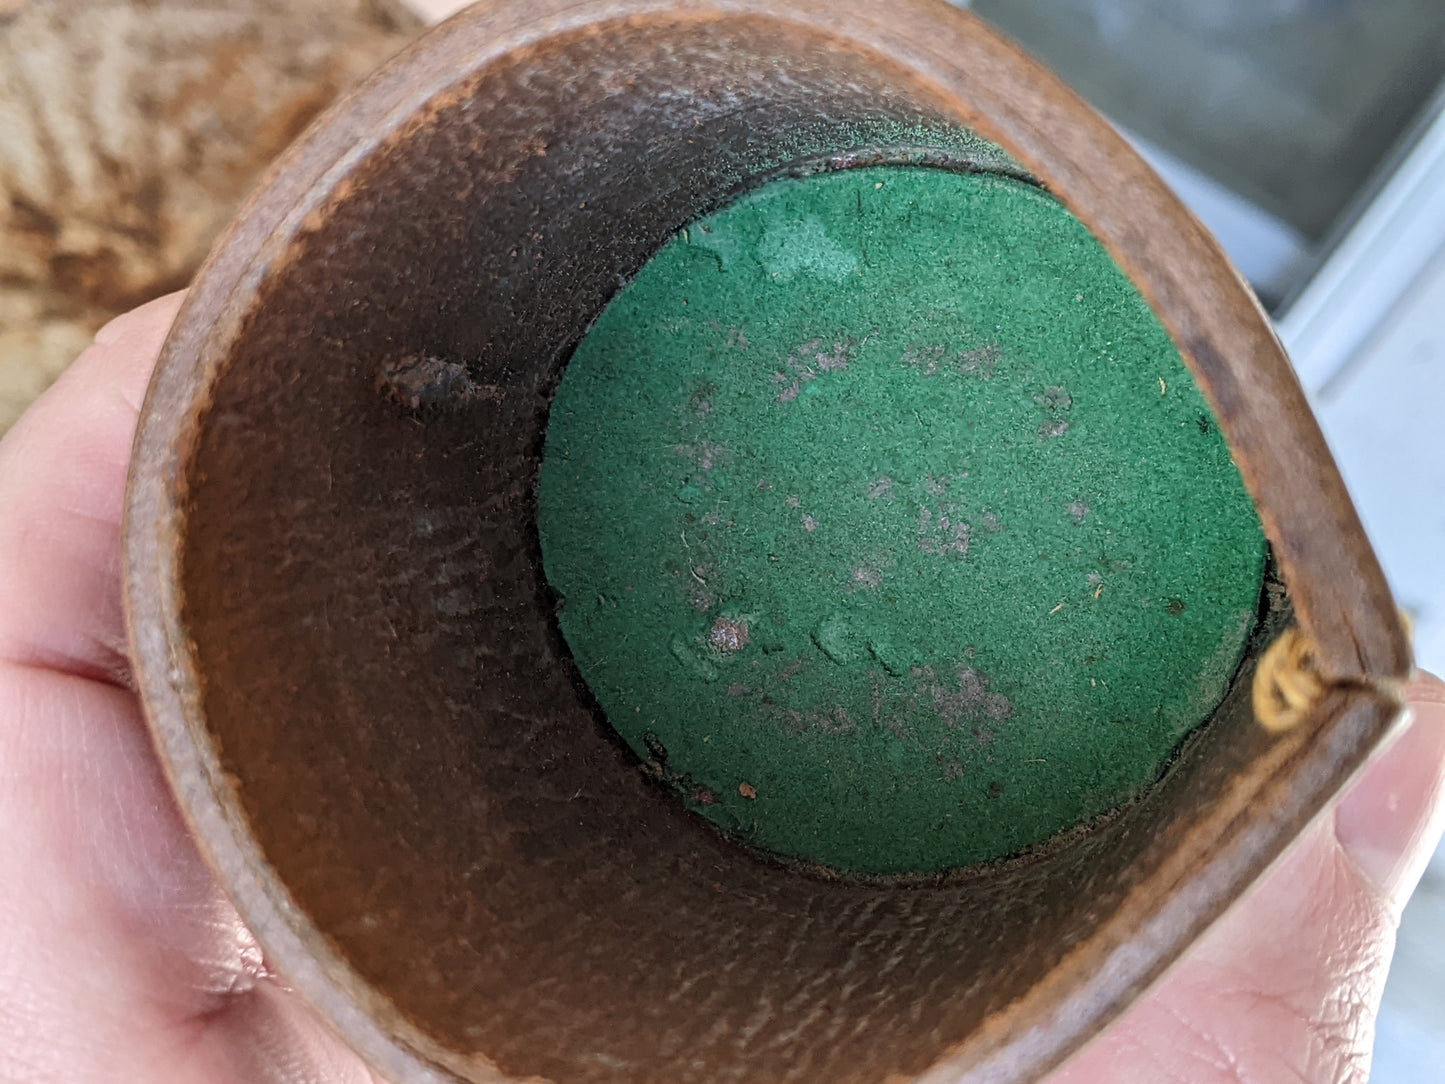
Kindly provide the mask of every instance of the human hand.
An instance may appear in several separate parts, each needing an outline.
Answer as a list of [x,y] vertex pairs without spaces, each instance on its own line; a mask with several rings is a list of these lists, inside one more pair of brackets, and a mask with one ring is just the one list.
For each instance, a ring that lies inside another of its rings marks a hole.
[[10,1084],[371,1084],[376,1078],[265,967],[261,952],[203,862],[179,814],[143,721],[129,669],[120,593],[122,492],[137,415],[151,370],[181,298],[173,294],[114,321],[0,442],[0,1080]]
[[[0,1068],[6,1084],[102,1082],[348,1084],[376,1079],[266,967],[261,953],[199,856],[161,771],[132,688],[120,602],[120,523],[126,467],[141,397],[180,297],[172,295],[116,320],[0,443]],[[1417,720],[1303,836],[1285,857],[1131,1010],[1049,1079],[1055,1084],[1213,1084],[1228,1081],[1365,1081],[1376,1011],[1400,911],[1445,826],[1445,684],[1426,678],[1410,687]]]

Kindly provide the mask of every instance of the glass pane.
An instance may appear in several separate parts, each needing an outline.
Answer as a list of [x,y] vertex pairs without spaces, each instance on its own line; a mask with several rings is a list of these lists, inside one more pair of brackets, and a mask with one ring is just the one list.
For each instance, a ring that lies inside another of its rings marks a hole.
[[1116,122],[1215,179],[1316,242],[1325,235],[1445,75],[1445,4],[1437,0],[976,0],[971,6],[1042,59]]

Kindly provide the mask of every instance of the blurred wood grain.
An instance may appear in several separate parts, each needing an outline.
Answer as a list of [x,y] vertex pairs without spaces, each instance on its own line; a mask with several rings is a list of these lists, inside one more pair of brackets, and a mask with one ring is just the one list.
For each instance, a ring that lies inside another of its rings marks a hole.
[[422,24],[407,8],[387,0],[0,0],[0,433],[113,315],[186,283],[216,236],[269,163],[335,95],[409,40]]

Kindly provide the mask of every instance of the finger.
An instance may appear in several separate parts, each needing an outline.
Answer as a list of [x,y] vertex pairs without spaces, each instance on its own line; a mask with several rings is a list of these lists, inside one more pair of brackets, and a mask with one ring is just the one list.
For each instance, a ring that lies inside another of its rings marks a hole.
[[175,807],[126,678],[119,596],[119,529],[127,458],[143,389],[179,299],[170,297],[114,322],[5,438],[0,453],[0,710],[0,1043],[5,1081],[281,1082],[370,1080],[359,1061],[316,1022],[296,999],[269,981],[258,949],[201,859]]
[[1411,688],[1415,720],[1399,739],[1365,769],[1335,808],[1312,824],[1294,848],[1214,926],[1144,998],[1050,1079],[1060,1084],[1221,1084],[1243,1080],[1366,1082],[1375,1021],[1400,912],[1445,828],[1445,693],[1437,680],[1427,677]]
[[189,1079],[201,1084],[216,1082],[215,1066],[225,1066],[226,1080],[244,1084],[382,1084],[377,1077],[309,1012],[300,1007],[294,995],[269,982],[260,983],[244,997],[231,999],[224,1013],[199,1020],[195,1062],[197,1070]]
[[[1426,673],[1406,690],[1416,717],[1415,729],[1424,728],[1413,740],[1385,753],[1345,795],[1335,811],[1335,829],[1339,844],[1363,876],[1397,917],[1419,881],[1445,828],[1445,803],[1440,792],[1445,783],[1445,683]],[[1438,740],[1433,746],[1427,738],[1432,732]]]
[[0,628],[0,660],[67,671],[121,683],[129,681],[120,593],[120,533],[125,477],[140,404],[161,345],[182,299],[174,293],[113,321],[97,333],[96,340],[0,441]]
[[165,1079],[143,1069],[182,1039],[186,1020],[221,1009],[232,994],[254,986],[260,963],[257,951],[201,861],[168,794],[132,695],[114,686],[48,670],[0,664],[0,961],[0,1050],[5,1051],[6,1081],[108,1079],[107,1064],[131,1068],[130,1080]]

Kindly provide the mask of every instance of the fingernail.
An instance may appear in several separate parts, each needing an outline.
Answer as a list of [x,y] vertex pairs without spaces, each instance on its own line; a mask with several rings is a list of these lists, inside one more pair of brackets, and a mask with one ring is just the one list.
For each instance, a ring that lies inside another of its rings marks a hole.
[[1445,827],[1445,702],[1429,700],[1412,704],[1413,723],[1348,789],[1335,809],[1335,832],[1344,852],[1385,898],[1400,909],[1417,883]]

